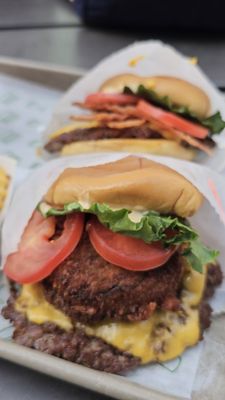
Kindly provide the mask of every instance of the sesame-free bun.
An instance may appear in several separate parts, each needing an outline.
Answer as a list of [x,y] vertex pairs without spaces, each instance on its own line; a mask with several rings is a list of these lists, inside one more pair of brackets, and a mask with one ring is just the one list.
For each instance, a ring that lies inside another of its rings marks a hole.
[[181,217],[187,217],[192,215],[198,210],[202,203],[203,197],[196,187],[184,177],[172,169],[159,163],[147,159],[134,156],[129,156],[118,161],[111,163],[89,167],[77,168],[67,168],[51,186],[44,199],[50,205],[56,207],[60,207],[72,202],[79,202],[87,207],[94,203],[104,203],[116,208],[124,208],[132,210],[153,210],[164,214],[171,213],[175,214]]
[[64,145],[60,153],[60,155],[64,156],[87,153],[102,152],[119,152],[142,153],[146,153],[163,156],[168,156],[180,159],[189,160],[189,161],[194,159],[196,154],[196,150],[190,147],[185,147],[173,140],[159,139],[139,139],[133,138],[119,139],[114,139],[91,140],[85,141],[79,141]]
[[102,84],[99,90],[104,93],[122,93],[125,86],[126,86],[135,91],[139,85],[143,85],[147,88],[151,89],[156,92],[160,97],[168,96],[175,105],[186,106],[200,118],[208,117],[210,110],[210,102],[208,97],[203,90],[187,81],[173,77],[167,76],[155,76],[143,77],[132,74],[121,74],[109,79]]

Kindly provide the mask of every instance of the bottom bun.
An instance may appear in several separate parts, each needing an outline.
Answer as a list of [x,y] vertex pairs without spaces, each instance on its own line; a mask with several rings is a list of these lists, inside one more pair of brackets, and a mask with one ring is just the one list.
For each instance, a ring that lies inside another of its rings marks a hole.
[[106,139],[104,140],[95,140],[74,142],[64,146],[62,149],[60,154],[63,156],[85,153],[114,151],[118,152],[122,151],[126,152],[139,153],[148,153],[156,155],[169,156],[176,158],[187,160],[193,160],[196,154],[195,150],[188,148],[184,147],[175,141],[162,139]]

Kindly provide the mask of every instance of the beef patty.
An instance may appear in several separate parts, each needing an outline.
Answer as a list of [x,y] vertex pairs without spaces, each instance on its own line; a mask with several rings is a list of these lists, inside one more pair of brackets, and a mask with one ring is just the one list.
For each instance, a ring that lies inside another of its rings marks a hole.
[[69,144],[74,142],[90,140],[111,139],[124,139],[128,138],[149,139],[151,138],[154,139],[162,138],[162,136],[157,132],[153,130],[146,124],[138,127],[133,127],[121,129],[114,129],[105,127],[101,127],[86,129],[77,129],[73,131],[63,134],[50,140],[45,146],[46,150],[51,153],[58,152],[62,149],[64,145]]
[[63,330],[51,323],[46,323],[39,325],[28,321],[25,316],[14,309],[14,303],[17,295],[12,293],[7,305],[2,311],[4,318],[8,319],[12,322],[15,329],[13,333],[13,339],[18,344],[38,350],[64,359],[73,362],[95,369],[113,373],[119,373],[134,368],[140,364],[139,358],[135,357],[128,353],[119,350],[96,337],[87,335],[80,330],[74,330],[67,332]]
[[[129,139],[133,138],[142,139],[164,139],[162,135],[158,132],[150,128],[146,123],[141,126],[121,129],[114,129],[106,127],[101,127],[86,129],[77,129],[71,132],[65,133],[50,140],[45,146],[45,150],[51,153],[60,152],[65,145],[76,142],[92,140],[111,139]],[[207,138],[198,140],[212,149],[216,145],[212,138],[208,136]],[[183,147],[187,148],[192,147],[187,142],[181,141],[180,143]]]
[[[30,322],[20,313],[15,310],[14,305],[17,295],[17,291],[13,290],[7,305],[2,311],[2,315],[13,323],[14,329],[13,338],[16,343],[65,359],[69,361],[84,365],[88,367],[112,373],[121,373],[136,367],[140,364],[139,358],[135,357],[128,353],[119,350],[100,339],[95,337],[86,335],[85,333],[79,330],[73,330],[67,333],[53,324],[47,323],[40,325]],[[199,308],[200,312],[200,321],[202,334],[205,329],[209,327],[211,320],[211,309],[206,300],[207,297],[212,295],[216,286],[220,284],[222,280],[222,274],[219,265],[209,267],[205,295]]]
[[165,303],[166,308],[170,304],[169,308],[177,307],[177,301],[173,301],[176,296],[179,289],[182,278],[183,268],[178,254],[174,255],[163,267],[144,272],[137,272],[129,271],[114,265],[106,261],[95,251],[90,242],[86,232],[82,238],[78,246],[70,256],[58,266],[56,270],[47,278],[43,282],[46,299],[56,307],[61,310],[73,320],[88,323],[99,322],[103,320],[109,319],[113,321],[135,321],[147,319],[157,306],[161,306]]

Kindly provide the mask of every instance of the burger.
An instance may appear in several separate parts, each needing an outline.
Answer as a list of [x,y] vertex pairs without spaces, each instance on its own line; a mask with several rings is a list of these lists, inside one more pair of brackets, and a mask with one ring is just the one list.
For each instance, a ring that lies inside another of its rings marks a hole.
[[143,77],[131,74],[122,74],[109,79],[103,83],[98,92],[88,95],[85,100],[74,104],[90,112],[71,116],[72,123],[63,127],[50,135],[44,148],[50,153],[59,153],[63,155],[101,151],[113,151],[144,152],[160,155],[165,155],[190,160],[196,156],[196,150],[211,155],[215,146],[214,135],[219,133],[225,128],[225,123],[222,119],[219,111],[212,115],[210,100],[203,90],[187,81],[169,76],[159,76]]
[[113,373],[121,373],[143,364],[168,361],[181,355],[187,348],[195,345],[202,339],[204,330],[210,325],[211,309],[207,301],[222,280],[221,268],[216,261],[218,252],[203,245],[197,233],[191,226],[187,219],[201,207],[203,199],[201,193],[184,177],[170,168],[143,158],[129,156],[113,163],[81,168],[67,168],[58,177],[34,211],[22,235],[17,250],[6,258],[4,272],[11,283],[11,295],[2,312],[3,316],[11,321],[14,327],[13,340],[20,344],[92,368]]

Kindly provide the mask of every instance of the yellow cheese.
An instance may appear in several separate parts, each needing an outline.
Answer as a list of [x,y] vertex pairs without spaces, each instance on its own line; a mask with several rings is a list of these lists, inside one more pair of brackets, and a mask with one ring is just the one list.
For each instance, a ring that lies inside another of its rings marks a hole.
[[99,122],[97,121],[77,121],[65,126],[55,131],[51,134],[49,136],[50,139],[56,138],[56,137],[60,136],[65,133],[69,133],[75,130],[80,129],[89,129],[94,128],[99,126]]
[[194,65],[198,64],[198,58],[196,57],[190,57],[189,60],[190,63]]
[[3,207],[4,203],[7,193],[9,184],[9,178],[6,173],[2,167],[0,167],[0,211]]
[[146,321],[137,322],[119,323],[114,323],[85,329],[87,333],[99,337],[118,348],[122,350],[127,351],[136,356],[141,358],[143,364],[152,361],[166,361],[176,357],[182,353],[186,347],[195,345],[198,340],[200,335],[198,309],[193,310],[187,306],[184,311],[180,312],[162,311],[156,311],[150,319]]
[[66,330],[71,330],[73,326],[69,318],[62,312],[56,309],[56,308],[46,301],[43,292],[41,285],[35,284],[32,285],[28,284],[22,287],[21,293],[16,302],[16,306],[15,307],[18,312],[24,313],[29,321],[39,324],[42,324],[46,322],[51,322]]
[[[206,273],[206,267],[203,274],[198,273],[186,265],[186,273],[184,274],[183,287],[181,294],[181,300],[182,308],[178,312],[158,310],[146,321],[134,322],[123,322],[103,323],[92,326],[85,325],[78,323],[73,326],[82,327],[87,334],[96,336],[103,339],[108,343],[122,350],[127,351],[136,356],[141,358],[142,363],[147,363],[155,361],[166,361],[174,358],[180,355],[187,347],[195,345],[198,341],[200,337],[200,329],[198,305],[201,301],[205,285]],[[56,309],[45,300],[41,286],[37,284],[35,285],[24,285],[16,304],[16,309],[21,312],[25,313],[28,319],[34,323],[41,324],[48,321],[53,323],[66,330],[72,329],[73,325],[69,318],[60,311]]]
[[135,67],[138,63],[144,59],[144,56],[142,55],[138,55],[140,56],[137,56],[131,59],[128,63],[129,66],[131,67]]
[[205,279],[207,271],[207,266],[203,267],[203,274],[201,274],[196,271],[192,269],[190,270],[186,265],[186,272],[184,276],[183,283],[183,288],[182,295],[185,302],[190,306],[197,306],[201,301],[205,285]]

